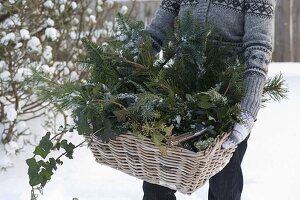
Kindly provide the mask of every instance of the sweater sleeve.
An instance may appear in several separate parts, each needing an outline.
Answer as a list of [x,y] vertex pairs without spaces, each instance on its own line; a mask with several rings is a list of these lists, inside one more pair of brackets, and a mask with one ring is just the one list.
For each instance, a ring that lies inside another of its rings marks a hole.
[[275,0],[245,0],[245,16],[244,29],[245,33],[243,38],[243,42],[244,56],[246,64],[245,81],[245,91],[241,106],[243,111],[250,113],[254,119],[255,119],[259,110],[261,106],[261,100],[263,89],[267,76],[268,70],[268,66],[271,61],[273,46],[272,47],[273,36],[274,16]]
[[145,30],[149,31],[153,40],[153,44],[154,50],[155,52],[159,52],[161,49],[161,47],[167,36],[167,32],[169,29],[173,29],[174,21],[178,14],[180,8],[180,4],[179,0],[162,0],[161,4],[160,4],[159,8],[155,14],[155,15],[150,24]]

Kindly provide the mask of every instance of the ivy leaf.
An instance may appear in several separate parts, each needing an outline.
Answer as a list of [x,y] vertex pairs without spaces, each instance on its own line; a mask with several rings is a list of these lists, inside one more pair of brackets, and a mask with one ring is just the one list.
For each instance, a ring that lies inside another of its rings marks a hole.
[[30,186],[35,186],[41,183],[42,181],[42,179],[40,175],[39,176],[39,171],[41,166],[37,163],[35,158],[29,158],[31,159],[27,159],[26,162],[28,166],[28,168],[29,182]]
[[70,158],[68,159],[73,159],[73,150],[75,149],[75,145],[70,142],[71,143],[67,143],[67,140],[63,139],[65,140],[62,140],[60,145],[64,150],[65,148],[66,153],[66,157]]
[[57,170],[56,162],[54,158],[49,158],[49,165],[55,170]]
[[59,159],[57,159],[55,160],[57,164],[62,165],[63,163],[64,162]]
[[52,170],[48,169],[44,169],[46,168],[42,169],[40,173],[39,174],[42,179],[41,184],[42,187],[44,187],[47,182],[48,181],[52,178],[51,177],[53,174]]
[[50,152],[45,151],[42,147],[38,146],[37,146],[34,151],[33,153],[36,155],[40,155],[41,157],[45,159],[49,153]]
[[45,150],[45,151],[49,153],[51,149],[53,146],[53,144],[50,140],[50,132],[47,132],[45,136],[43,136],[39,144],[39,146]]
[[197,103],[198,107],[205,109],[208,109],[213,107],[213,105],[211,101],[211,98],[208,93],[205,93],[203,92],[197,95],[198,105]]
[[202,101],[198,103],[198,105],[199,107],[204,109],[208,109],[213,107],[213,104],[211,102],[207,101]]

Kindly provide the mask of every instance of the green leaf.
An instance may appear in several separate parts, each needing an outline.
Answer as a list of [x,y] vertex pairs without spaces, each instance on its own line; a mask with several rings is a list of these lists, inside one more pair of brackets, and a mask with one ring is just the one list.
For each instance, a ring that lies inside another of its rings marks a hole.
[[198,105],[199,107],[204,109],[208,109],[213,107],[213,104],[211,102],[207,101],[202,101],[198,103]]
[[40,155],[42,158],[46,158],[49,153],[49,150],[47,153],[42,147],[38,146],[37,146],[34,151],[33,153],[36,155]]
[[159,148],[160,152],[162,156],[167,156],[167,147],[163,145],[160,145]]
[[163,129],[164,133],[165,131],[165,136],[167,136],[167,137],[172,135],[172,132],[174,128],[174,125],[172,124],[169,126],[164,126]]
[[29,182],[30,186],[35,186],[41,183],[42,182],[42,178],[39,174],[40,168],[41,166],[37,163],[35,158],[29,158],[31,159],[27,159],[26,162],[28,166],[28,170]]
[[51,177],[53,174],[52,170],[48,169],[44,169],[46,168],[42,169],[40,173],[39,174],[42,179],[41,184],[42,188],[43,187],[46,185],[47,181],[48,181],[52,178]]
[[154,144],[158,146],[160,146],[162,142],[165,138],[165,136],[158,132],[154,132],[151,136],[151,138]]
[[62,165],[63,163],[64,162],[59,159],[57,159],[55,160],[57,164]]
[[45,136],[43,136],[39,144],[39,146],[45,150],[47,152],[49,152],[53,146],[53,144],[50,140],[50,132],[47,132]]
[[55,170],[57,170],[56,162],[54,158],[49,158],[49,163],[51,167]]
[[75,147],[75,145],[70,142],[71,143],[67,143],[67,140],[62,140],[61,143],[60,147],[61,146],[64,150],[65,148],[66,154],[65,156],[69,158],[69,159],[73,159],[73,151]]

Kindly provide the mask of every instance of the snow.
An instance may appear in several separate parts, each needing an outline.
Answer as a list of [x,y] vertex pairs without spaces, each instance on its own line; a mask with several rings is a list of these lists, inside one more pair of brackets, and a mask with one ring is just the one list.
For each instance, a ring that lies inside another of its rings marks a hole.
[[2,135],[4,131],[5,128],[3,124],[1,122],[0,124],[0,141],[2,139]]
[[108,7],[108,8],[112,8],[114,4],[114,0],[106,0],[105,2]]
[[4,70],[8,69],[8,65],[4,60],[0,60],[0,71],[4,71]]
[[[13,164],[10,156],[9,156],[5,153],[4,152],[4,148],[0,143],[0,159],[1,157],[0,162],[0,171],[3,168],[8,168],[13,166]],[[0,185],[1,187],[1,183]]]
[[181,120],[181,116],[180,115],[176,115],[175,120],[177,124],[180,124]]
[[39,38],[38,38],[34,36],[27,42],[27,47],[29,51],[29,52],[36,53],[40,53],[42,50],[42,46],[40,41]]
[[5,36],[1,38],[0,43],[4,45],[5,46],[7,46],[8,45],[10,41],[14,42],[16,38],[15,33],[12,32],[5,35]]
[[123,5],[120,10],[120,12],[123,16],[124,15],[128,12],[128,7],[124,5]]
[[0,80],[3,81],[9,81],[10,79],[10,72],[6,70],[0,73]]
[[97,0],[97,4],[99,5],[103,5],[103,0]]
[[45,7],[51,9],[54,7],[54,3],[50,0],[47,0],[44,4]]
[[18,121],[16,126],[17,132],[18,134],[22,134],[20,133],[27,135],[30,133],[29,128],[26,122],[24,121]]
[[[269,77],[281,71],[288,83],[290,92],[287,100],[283,100],[280,104],[275,102],[268,104],[267,108],[261,109],[249,140],[248,147],[242,166],[244,175],[244,190],[242,196],[242,200],[296,200],[300,199],[299,181],[300,179],[300,158],[299,154],[300,150],[299,119],[300,108],[299,104],[300,100],[300,63],[272,63],[269,69]],[[110,168],[96,163],[89,149],[83,147],[79,151],[75,151],[74,160],[64,159],[64,165],[59,167],[50,181],[44,189],[44,195],[39,195],[38,200],[69,200],[76,197],[80,200],[141,200],[143,195],[142,188],[142,181]],[[28,146],[17,158],[13,158],[14,167],[7,170],[7,172],[0,172],[0,200],[19,200],[30,199],[30,187],[28,183],[26,159],[32,156],[33,146]],[[190,196],[177,193],[176,195],[178,200],[207,200],[207,194],[208,186],[207,184]],[[27,124],[33,133],[44,133],[39,125],[40,121],[32,121]],[[0,145],[0,166],[4,164],[11,165],[10,157],[3,156],[1,148],[5,148]],[[76,144],[82,141],[82,137],[75,135],[72,138]]]
[[14,23],[12,19],[10,18],[9,18],[5,20],[1,26],[5,29],[8,29],[13,27],[14,25]]
[[14,48],[17,49],[21,48],[23,45],[23,44],[24,43],[20,42],[16,44]]
[[77,7],[77,3],[73,1],[71,4],[72,9],[75,10]]
[[103,12],[103,8],[99,5],[97,5],[96,10],[99,14],[100,13]]
[[21,29],[20,31],[20,35],[23,40],[27,40],[30,39],[30,34],[28,30],[26,29]]
[[96,16],[94,15],[90,15],[89,18],[89,20],[93,23],[97,23]]
[[6,118],[11,122],[15,120],[17,116],[17,112],[14,107],[14,105],[8,105],[4,107],[4,113],[6,113]]
[[43,53],[43,57],[46,62],[50,62],[52,59],[53,55],[52,54],[52,50],[53,48],[52,47],[47,45],[48,46],[45,46]]
[[50,18],[49,17],[46,21],[47,26],[50,26],[51,27],[55,25],[55,22]]
[[65,5],[63,4],[62,5],[61,4],[59,9],[60,13],[64,12],[65,8]]
[[51,39],[49,40],[54,41],[56,40],[58,36],[58,32],[55,28],[51,27],[50,27],[45,30],[45,34],[46,38]]
[[39,66],[37,69],[42,72],[45,73],[49,73],[50,71],[50,67],[46,64],[42,64],[44,65]]
[[21,81],[22,83],[25,79],[25,78],[22,73],[18,72],[17,72],[14,77],[13,80],[20,83]]
[[4,146],[6,151],[9,155],[15,155],[16,152],[19,148],[18,144],[16,142],[12,141],[9,141],[11,142],[5,144]]
[[86,11],[87,15],[91,15],[93,12],[91,8],[87,8]]

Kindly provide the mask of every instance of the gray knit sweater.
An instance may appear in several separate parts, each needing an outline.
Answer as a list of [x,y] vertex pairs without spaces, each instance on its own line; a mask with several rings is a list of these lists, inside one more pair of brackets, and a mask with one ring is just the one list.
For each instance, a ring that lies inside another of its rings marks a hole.
[[246,60],[245,93],[242,103],[242,110],[246,111],[256,118],[258,112],[260,107],[263,88],[267,76],[268,68],[268,64],[270,63],[272,54],[272,48],[275,0],[162,0],[161,4],[154,17],[147,29],[151,34],[154,41],[154,46],[158,52],[166,38],[166,32],[168,28],[173,26],[175,17],[182,17],[188,11],[192,13],[192,16],[196,18],[199,22],[212,24],[220,33],[226,41],[226,45],[234,46],[239,52],[243,54]]

